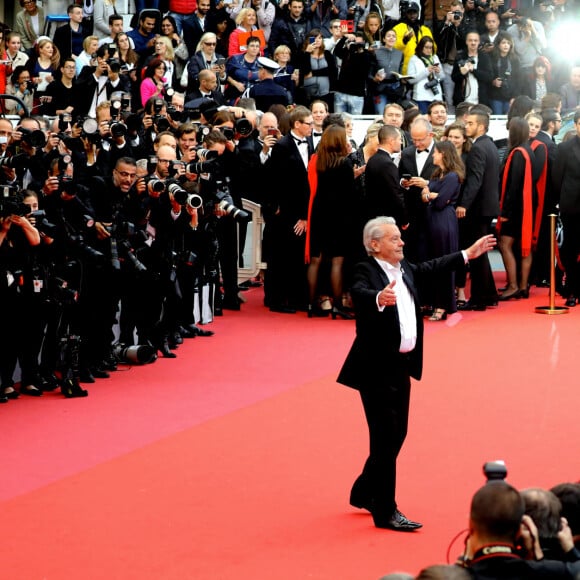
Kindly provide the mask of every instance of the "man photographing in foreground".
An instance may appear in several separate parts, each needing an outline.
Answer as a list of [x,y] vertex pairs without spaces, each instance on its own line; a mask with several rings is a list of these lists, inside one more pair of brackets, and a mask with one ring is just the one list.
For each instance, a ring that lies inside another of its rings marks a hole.
[[396,460],[407,433],[410,390],[410,377],[420,380],[422,373],[423,347],[423,322],[414,278],[442,270],[452,270],[464,267],[468,260],[474,259],[495,247],[496,241],[492,235],[482,237],[466,250],[418,264],[411,264],[404,259],[401,233],[393,218],[384,216],[372,219],[364,226],[363,243],[370,257],[356,266],[353,286],[351,290],[356,316],[356,337],[338,378],[339,383],[359,390],[369,430],[370,442],[370,453],[362,472],[353,485],[350,498],[351,505],[370,511],[376,527],[412,532],[423,525],[409,520],[399,511],[395,500]]

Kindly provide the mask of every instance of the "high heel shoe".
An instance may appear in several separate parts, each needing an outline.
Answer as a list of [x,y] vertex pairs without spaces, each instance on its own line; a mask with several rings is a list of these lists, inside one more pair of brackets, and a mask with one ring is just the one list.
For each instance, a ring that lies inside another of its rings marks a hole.
[[525,288],[527,289],[520,289],[519,292],[519,297],[523,299],[528,299],[529,297],[529,288]]
[[331,312],[331,316],[333,320],[336,320],[337,316],[345,320],[352,320],[355,318],[354,315],[342,309],[335,306],[334,305]]
[[443,309],[436,308],[433,312],[433,314],[427,319],[430,321],[437,321],[446,320],[447,318],[447,312]]
[[308,318],[319,317],[327,317],[329,313],[329,311],[325,310],[324,310],[318,306],[311,304],[309,304],[307,308],[307,314]]

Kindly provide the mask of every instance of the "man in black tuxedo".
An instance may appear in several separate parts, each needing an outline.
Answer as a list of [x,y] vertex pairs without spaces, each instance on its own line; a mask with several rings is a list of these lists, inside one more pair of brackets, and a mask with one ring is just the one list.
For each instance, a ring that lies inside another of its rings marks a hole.
[[[466,117],[466,135],[474,141],[466,161],[466,176],[456,211],[460,224],[460,233],[464,244],[472,243],[481,236],[487,234],[490,230],[492,219],[499,215],[499,169],[500,163],[497,148],[487,133],[489,126],[489,115],[481,109],[474,107]],[[470,264],[471,294],[469,301],[463,306],[459,306],[459,310],[484,310],[489,306],[497,305],[498,296],[488,256],[484,255]]]
[[564,242],[561,251],[561,255],[566,274],[566,287],[569,294],[565,304],[571,307],[576,305],[580,292],[580,264],[577,259],[580,251],[580,117],[580,110],[574,114],[574,123],[577,135],[559,145],[553,175],[554,190],[559,193],[559,204],[564,233]]
[[408,222],[403,192],[399,184],[399,175],[397,167],[394,162],[392,156],[400,152],[401,146],[401,136],[398,128],[385,124],[378,132],[379,150],[368,160],[365,171],[365,214],[367,219],[382,215],[393,216],[400,227],[405,227]]
[[421,261],[427,258],[427,213],[426,204],[422,201],[421,192],[423,188],[427,186],[435,167],[433,163],[433,152],[434,144],[432,123],[423,118],[417,118],[410,127],[410,133],[413,144],[402,151],[399,169],[402,184],[405,189],[405,205],[407,209],[409,220],[409,227],[404,233],[404,237],[407,247],[407,256],[414,261]]
[[215,102],[217,106],[221,106],[225,104],[223,94],[218,88],[217,76],[215,72],[209,69],[201,69],[198,76],[199,86],[187,93],[186,100],[188,103],[187,107],[190,107],[189,102],[200,99],[211,99]]
[[550,252],[550,214],[557,213],[557,194],[554,188],[552,176],[558,148],[553,137],[558,134],[562,123],[561,114],[554,109],[547,109],[542,111],[542,125],[541,130],[535,138],[546,146],[547,152],[547,166],[546,189],[542,221],[537,248],[532,266],[535,285],[545,287],[549,285],[550,275]]
[[305,306],[307,301],[305,267],[305,236],[310,192],[307,171],[308,161],[313,152],[308,139],[312,131],[313,121],[310,109],[298,105],[290,115],[290,132],[279,140],[273,148],[270,158],[266,163],[267,179],[270,186],[269,199],[265,200],[264,211],[266,222],[263,241],[265,257],[268,266],[265,279],[266,302],[272,311],[286,313],[296,313],[296,307]]
[[353,485],[350,497],[350,505],[370,510],[376,527],[411,532],[423,525],[409,520],[397,508],[395,497],[396,475],[396,460],[407,433],[411,376],[419,381],[422,374],[423,346],[423,324],[414,278],[437,271],[463,268],[466,262],[479,256],[493,247],[496,242],[492,235],[484,236],[466,250],[418,264],[407,263],[403,254],[404,242],[393,218],[381,216],[369,221],[364,227],[363,242],[369,257],[357,265],[351,290],[356,316],[356,337],[337,380],[342,384],[359,390],[369,430],[370,453],[362,472]]

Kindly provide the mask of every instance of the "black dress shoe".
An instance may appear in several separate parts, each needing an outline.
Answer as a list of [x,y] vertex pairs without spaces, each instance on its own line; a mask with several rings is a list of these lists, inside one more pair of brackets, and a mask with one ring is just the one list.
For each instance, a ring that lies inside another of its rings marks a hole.
[[272,312],[282,313],[287,314],[294,314],[296,313],[296,309],[281,305],[277,306],[270,306],[269,310]]
[[485,311],[487,307],[485,304],[481,304],[470,302],[472,301],[467,301],[464,305],[458,306],[458,310],[463,311]]
[[209,337],[214,335],[214,331],[202,329],[194,325],[192,325],[191,330],[195,337],[196,336],[205,337]]
[[568,307],[575,307],[577,301],[575,296],[569,296],[564,304]]
[[94,383],[96,382],[95,378],[90,370],[86,368],[80,370],[79,375],[79,381],[83,383]]
[[99,378],[101,379],[110,378],[110,374],[103,368],[99,365],[99,366],[92,367],[90,368],[90,372],[94,378]]
[[224,299],[222,303],[222,309],[237,311],[240,311],[241,307],[241,301],[236,297],[235,299],[225,298]]
[[159,350],[164,358],[176,358],[177,356],[175,353],[171,352],[171,350],[167,339],[164,339],[160,345],[158,345],[157,350]]
[[39,385],[44,392],[54,391],[59,386],[57,377],[51,372],[42,373],[39,377]]
[[422,524],[417,522],[411,521],[398,510],[395,510],[391,517],[383,520],[382,518],[376,517],[373,513],[373,519],[376,527],[408,532],[414,531],[422,527]]

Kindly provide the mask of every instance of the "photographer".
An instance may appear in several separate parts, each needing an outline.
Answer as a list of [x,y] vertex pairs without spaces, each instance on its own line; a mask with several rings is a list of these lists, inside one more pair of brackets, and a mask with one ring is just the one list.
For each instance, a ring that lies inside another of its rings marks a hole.
[[326,38],[331,38],[330,21],[336,19],[343,20],[354,17],[354,11],[349,11],[346,0],[312,0],[306,4],[305,10],[309,15],[309,29],[315,28],[320,30],[323,36]]
[[506,115],[510,107],[510,101],[521,93],[521,78],[519,61],[514,52],[514,46],[513,39],[506,33],[500,31],[497,41],[497,45],[491,54],[492,78],[491,85],[488,90],[489,104],[494,114],[499,115]]
[[522,15],[520,10],[514,24],[507,29],[507,33],[513,38],[514,44],[514,51],[520,62],[522,76],[531,73],[534,61],[547,47],[547,41],[543,25],[539,22]]
[[136,167],[134,159],[127,157],[121,157],[116,162],[111,176],[93,178],[90,182],[89,196],[95,219],[94,228],[88,240],[93,248],[105,256],[101,262],[88,264],[85,273],[85,281],[80,299],[83,327],[83,347],[82,352],[83,370],[89,383],[92,376],[96,378],[108,378],[108,370],[116,370],[111,360],[111,346],[114,338],[112,333],[117,307],[125,281],[125,277],[133,275],[142,269],[140,262],[133,260],[134,215],[128,210],[131,199],[130,192],[136,178]]
[[125,75],[120,74],[120,62],[110,52],[107,45],[101,45],[96,51],[96,61],[94,65],[84,67],[78,77],[77,83],[78,91],[78,104],[75,110],[76,114],[82,117],[89,116],[95,118],[97,105],[104,101],[109,101],[112,93],[116,91],[127,92],[131,90],[129,78]]
[[15,178],[20,188],[27,189],[31,183],[35,184],[42,183],[46,174],[46,166],[43,149],[47,143],[46,136],[40,129],[40,124],[38,120],[31,117],[22,119],[12,132],[5,156],[11,159],[4,162],[5,166],[13,169]]
[[449,10],[445,15],[445,19],[439,26],[437,37],[437,43],[438,47],[437,54],[442,64],[442,68],[444,75],[442,82],[444,97],[449,109],[453,112],[453,99],[454,85],[452,77],[452,69],[458,52],[465,49],[465,36],[467,31],[466,26],[463,20],[464,8],[460,0],[453,0]]
[[426,115],[430,103],[441,99],[442,93],[441,81],[445,75],[438,56],[434,54],[434,42],[432,38],[428,37],[423,37],[419,42],[417,46],[415,55],[410,59],[407,73],[413,77],[408,80],[413,86],[413,99],[417,104],[421,113]]
[[334,109],[336,113],[346,112],[357,115],[363,113],[364,98],[366,91],[366,82],[371,67],[372,55],[366,47],[362,33],[346,34],[337,44],[334,51],[335,56],[343,60],[336,84],[336,91],[334,97]]
[[493,75],[488,55],[479,51],[480,39],[478,32],[471,31],[466,34],[466,50],[458,53],[453,67],[452,78],[455,85],[454,89],[453,100],[454,106],[464,101],[472,104],[487,103],[487,89],[491,82]]
[[14,389],[13,375],[19,359],[22,371],[21,393],[39,397],[43,392],[37,387],[38,351],[39,344],[37,340],[29,340],[28,332],[36,327],[35,319],[34,282],[32,267],[33,262],[31,248],[40,244],[40,234],[25,216],[30,213],[28,207],[23,202],[24,196],[11,187],[0,200],[0,300],[3,310],[2,318],[3,330],[0,334],[0,347],[2,354],[0,358],[0,402],[5,402],[10,398],[17,398],[18,394]]
[[[30,73],[25,66],[18,66],[13,71],[11,78],[11,86],[6,88],[10,94],[20,99],[24,104],[29,114],[32,113],[35,87],[35,84],[32,82]],[[16,100],[8,99],[4,101],[7,114],[18,115],[22,117],[27,115],[26,111]]]

